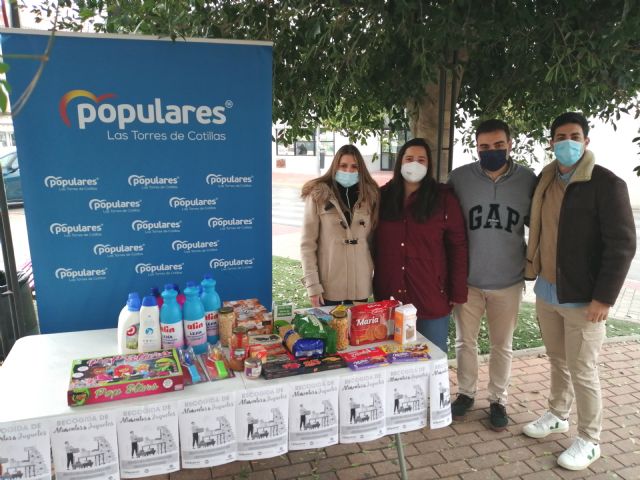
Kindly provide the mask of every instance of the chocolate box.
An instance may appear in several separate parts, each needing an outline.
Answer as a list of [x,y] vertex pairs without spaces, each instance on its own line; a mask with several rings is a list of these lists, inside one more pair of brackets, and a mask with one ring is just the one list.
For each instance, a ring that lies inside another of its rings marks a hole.
[[68,405],[77,406],[111,401],[179,390],[184,389],[184,382],[183,373],[176,349],[144,353],[119,355],[77,360],[72,361],[71,378],[67,393]]

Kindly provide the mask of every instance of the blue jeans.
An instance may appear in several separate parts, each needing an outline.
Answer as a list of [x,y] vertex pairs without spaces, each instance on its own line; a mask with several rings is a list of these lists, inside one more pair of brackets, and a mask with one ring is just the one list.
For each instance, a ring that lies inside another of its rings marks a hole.
[[446,315],[446,316],[430,320],[420,319],[417,320],[417,330],[425,337],[437,346],[446,354],[448,353],[447,343],[449,328],[450,315]]

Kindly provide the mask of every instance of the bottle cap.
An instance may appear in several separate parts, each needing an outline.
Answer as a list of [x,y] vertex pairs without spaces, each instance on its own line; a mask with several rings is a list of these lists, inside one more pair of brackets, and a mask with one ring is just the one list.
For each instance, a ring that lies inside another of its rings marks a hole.
[[197,283],[193,281],[187,281],[186,284],[186,288],[192,287],[196,287],[197,285]]
[[164,290],[175,290],[174,285],[175,284],[171,284],[169,283],[164,285]]
[[137,292],[133,292],[128,294],[127,306],[129,311],[139,311],[141,306],[139,294]]
[[149,295],[147,296],[145,296],[142,301],[142,306],[157,306],[157,302],[155,296]]

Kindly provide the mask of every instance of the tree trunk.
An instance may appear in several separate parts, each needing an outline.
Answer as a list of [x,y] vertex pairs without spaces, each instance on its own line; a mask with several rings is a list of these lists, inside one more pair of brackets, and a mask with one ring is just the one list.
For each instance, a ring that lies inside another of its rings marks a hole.
[[[449,153],[450,147],[453,143],[450,138],[455,132],[450,129],[451,123],[451,114],[455,115],[456,100],[460,90],[461,81],[464,69],[463,64],[467,59],[467,52],[457,52],[457,58],[452,69],[445,70],[446,75],[440,75],[438,82],[428,84],[425,88],[425,96],[409,105],[410,125],[413,136],[424,138],[431,148],[434,165],[434,177],[441,182],[446,182],[450,168],[449,163]],[[440,108],[441,92],[440,83],[444,76],[444,98],[442,115],[440,115]],[[454,112],[451,111],[452,99],[452,86],[454,90]],[[439,125],[442,121],[440,143],[438,139]]]

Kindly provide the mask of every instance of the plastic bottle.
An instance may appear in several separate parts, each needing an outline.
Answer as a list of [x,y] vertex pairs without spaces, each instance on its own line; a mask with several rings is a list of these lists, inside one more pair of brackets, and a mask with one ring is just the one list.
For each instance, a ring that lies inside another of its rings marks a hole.
[[198,295],[198,286],[187,286],[184,291],[186,300],[183,306],[183,320],[184,324],[185,338],[187,345],[191,346],[196,354],[205,353],[207,350],[207,335],[205,319],[205,312],[203,304]]
[[177,291],[174,290],[172,284],[166,284],[162,293],[163,303],[160,309],[161,342],[163,349],[178,348],[184,346],[184,331],[182,319],[182,312],[180,306],[177,302]]
[[157,305],[160,310],[163,304],[163,298],[161,295],[161,293],[157,287],[152,287],[149,295],[153,295],[156,299]]
[[186,298],[184,294],[181,291],[178,285],[179,284],[171,284],[173,285],[173,289],[178,293],[177,297],[177,301],[181,308],[182,308],[185,302]]
[[153,351],[161,349],[161,335],[159,317],[159,311],[156,300],[154,296],[148,295],[143,298],[142,302],[142,306],[140,310],[140,327],[138,343],[138,350],[140,353]]
[[129,354],[138,352],[138,335],[140,323],[140,314],[141,302],[138,292],[131,292],[125,305],[122,309],[119,315],[117,332],[118,338],[118,350],[120,354]]
[[207,332],[207,341],[211,344],[216,344],[219,340],[219,331],[218,314],[221,304],[220,298],[215,289],[216,282],[210,275],[206,275],[200,284],[203,290],[200,297],[204,306],[205,312],[205,320]]

